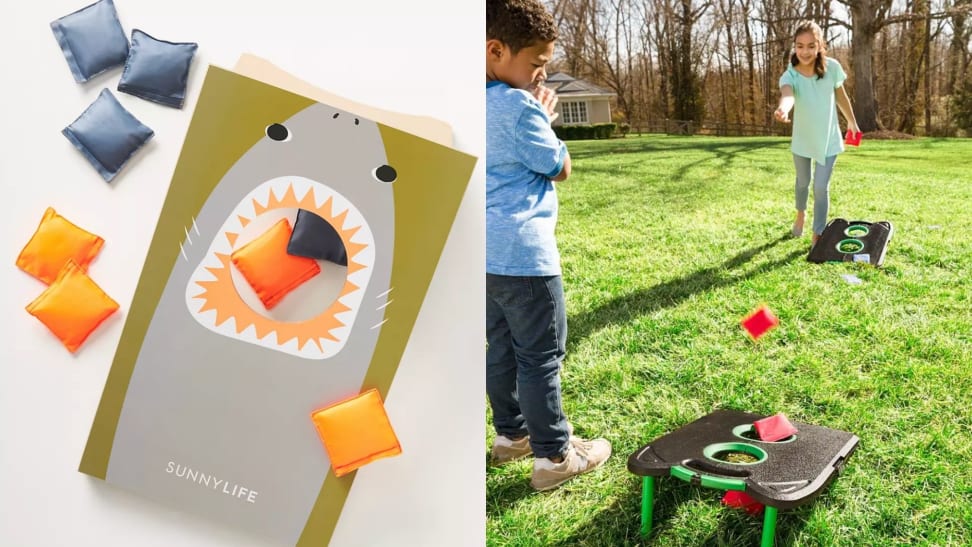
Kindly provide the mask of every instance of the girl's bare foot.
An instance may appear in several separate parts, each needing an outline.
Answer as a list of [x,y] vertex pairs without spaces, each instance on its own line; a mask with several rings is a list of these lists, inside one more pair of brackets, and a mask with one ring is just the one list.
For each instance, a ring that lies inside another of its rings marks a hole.
[[801,211],[798,211],[792,229],[792,233],[793,237],[801,237],[803,233],[804,224],[805,218],[805,212]]

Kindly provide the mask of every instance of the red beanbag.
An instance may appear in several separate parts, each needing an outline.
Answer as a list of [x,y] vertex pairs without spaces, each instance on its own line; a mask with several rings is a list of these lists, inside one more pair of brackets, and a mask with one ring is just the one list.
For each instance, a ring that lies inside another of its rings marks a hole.
[[799,432],[789,421],[783,413],[778,414],[761,419],[754,422],[754,428],[760,440],[768,442],[775,442],[786,438]]
[[758,515],[763,511],[764,505],[754,499],[743,491],[728,490],[721,500],[724,505],[731,507],[744,509],[748,513],[752,515]]

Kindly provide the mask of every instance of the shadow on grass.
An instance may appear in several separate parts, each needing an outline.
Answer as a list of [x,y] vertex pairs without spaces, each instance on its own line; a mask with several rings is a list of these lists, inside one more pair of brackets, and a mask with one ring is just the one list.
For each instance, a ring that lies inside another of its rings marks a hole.
[[[610,147],[596,151],[583,149],[571,152],[572,161],[583,160],[587,158],[601,158],[606,155],[629,154],[648,154],[652,153],[665,154],[669,156],[688,151],[696,152],[701,151],[709,154],[697,160],[679,165],[677,169],[671,174],[671,180],[678,182],[683,180],[691,169],[705,163],[719,161],[722,167],[728,169],[740,155],[766,148],[777,148],[784,144],[780,140],[759,139],[743,142],[737,140],[727,141],[716,141],[710,140],[694,142],[639,141],[627,146],[623,145]],[[584,166],[585,170],[600,170],[593,166]],[[650,155],[645,161],[651,160]]]
[[550,543],[550,547],[569,547],[582,546],[601,547],[607,545],[617,546],[641,544],[640,527],[641,480],[629,482],[633,485],[627,489],[626,494],[595,514],[569,536],[558,541]]
[[706,292],[743,281],[759,274],[787,265],[796,258],[807,255],[804,249],[795,250],[782,258],[763,264],[740,275],[733,276],[728,274],[746,263],[756,256],[790,238],[786,234],[774,240],[745,250],[720,264],[697,271],[685,276],[674,279],[612,299],[593,309],[568,317],[568,353],[591,334],[610,325],[626,323],[638,317],[663,309],[673,307],[692,295]]
[[[758,545],[761,539],[764,515],[752,516],[741,510],[719,506],[716,526],[708,535],[678,538],[666,533],[681,504],[701,497],[706,504],[720,505],[721,491],[692,487],[674,479],[660,478],[653,507],[652,531],[645,537],[641,537],[641,477],[631,482],[626,496],[598,512],[570,535],[550,545],[556,547],[619,545],[641,545],[645,546],[664,545],[720,546],[731,545]],[[777,521],[775,546],[790,545],[804,527],[813,505],[808,504],[786,511],[780,511]]]
[[[495,469],[488,472],[486,500],[486,511],[487,517],[496,517],[503,514],[507,510],[515,506],[520,500],[537,494],[529,485],[532,463],[528,465],[523,465],[519,463],[510,463],[499,469]],[[533,461],[532,457],[528,459],[529,463]]]
[[788,141],[780,138],[753,138],[744,142],[740,139],[734,139],[723,141],[706,139],[696,141],[682,137],[675,141],[670,141],[664,138],[658,139],[646,139],[627,141],[620,141],[616,144],[612,143],[607,146],[589,149],[585,146],[580,146],[576,151],[568,145],[572,161],[587,158],[597,158],[609,154],[649,153],[657,152],[706,151],[721,157],[734,157],[739,154],[764,148],[785,147]]

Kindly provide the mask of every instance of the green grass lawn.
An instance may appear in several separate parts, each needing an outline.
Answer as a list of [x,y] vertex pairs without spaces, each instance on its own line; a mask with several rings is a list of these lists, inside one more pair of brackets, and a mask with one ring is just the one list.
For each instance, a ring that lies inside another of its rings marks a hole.
[[[762,520],[720,505],[721,491],[699,488],[670,477],[659,480],[653,532],[645,542],[639,537],[640,479],[626,470],[626,458],[643,444],[719,408],[767,414],[783,412],[792,420],[853,432],[862,440],[840,476],[812,503],[779,514],[776,545],[972,545],[972,203],[972,140],[867,141],[839,156],[831,184],[831,218],[893,222],[895,230],[882,269],[850,263],[816,265],[807,262],[812,205],[803,239],[787,238],[793,218],[793,170],[788,139],[654,136],[568,143],[573,159],[573,177],[558,186],[560,205],[558,231],[568,312],[568,354],[562,369],[566,412],[581,437],[606,436],[615,452],[604,468],[573,480],[552,493],[534,493],[528,485],[532,459],[487,470],[487,536],[489,545],[727,545],[759,545]],[[780,318],[780,326],[755,343],[745,335],[738,321],[762,302]],[[840,275],[854,273],[864,283],[850,286]]]

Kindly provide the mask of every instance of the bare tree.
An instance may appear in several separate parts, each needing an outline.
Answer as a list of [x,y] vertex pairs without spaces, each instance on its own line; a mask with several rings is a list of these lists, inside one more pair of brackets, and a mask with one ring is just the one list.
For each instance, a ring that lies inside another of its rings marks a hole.
[[[923,123],[926,132],[948,130],[954,103],[947,98],[957,95],[961,83],[971,79],[972,0],[701,0],[546,0],[561,30],[555,67],[616,92],[615,115],[636,125],[664,118],[726,123],[754,123],[776,130],[783,129],[771,119],[778,96],[778,78],[787,65],[793,42],[792,30],[797,21],[808,18],[818,22],[824,30],[831,55],[848,60],[848,84],[860,126],[867,132],[884,126],[915,133]],[[962,93],[972,88],[971,80]]]
[[606,36],[601,37],[595,32],[596,42],[604,46],[599,50],[603,61],[599,64],[604,67],[605,75],[603,80],[617,96],[617,107],[626,119],[631,117],[632,101],[631,96],[632,92],[631,79],[632,65],[631,61],[632,53],[632,32],[630,26],[630,0],[610,0],[611,10],[605,17],[605,22],[613,26],[613,39],[609,40]]
[[954,10],[951,16],[952,37],[949,43],[947,61],[948,67],[947,76],[946,93],[950,95],[954,94],[956,90],[956,84],[961,81],[961,76],[967,73],[970,61],[969,45],[972,40],[972,22],[969,17],[968,12],[962,9],[972,6],[972,0],[956,0],[955,7],[960,9]]
[[903,91],[897,110],[900,116],[896,129],[901,132],[914,133],[918,108],[917,99],[924,68],[927,63],[929,40],[929,25],[931,20],[928,16],[929,7],[928,0],[915,0],[908,3],[907,7],[916,18],[905,21],[902,27],[902,38],[905,45],[905,53],[902,60],[903,74],[903,81],[900,87]]
[[701,121],[704,115],[704,100],[695,67],[700,59],[693,45],[693,27],[712,4],[707,0],[695,7],[692,0],[678,0],[672,8],[671,17],[677,22],[679,31],[677,37],[673,36],[669,53],[672,57],[672,89],[675,118],[682,120]]
[[751,29],[752,0],[741,0],[740,8],[741,10],[742,26],[744,31],[745,48],[747,65],[748,70],[747,77],[748,84],[750,88],[750,93],[747,103],[751,111],[751,116],[749,120],[752,123],[759,123],[759,116],[760,110],[758,106],[759,88],[758,90],[754,39]]
[[587,70],[587,64],[586,58],[590,50],[589,45],[591,38],[588,24],[590,4],[589,0],[556,0],[550,7],[551,11],[558,26],[560,37],[557,44],[561,55],[561,63],[563,70],[573,75],[580,76]]
[[765,26],[765,38],[763,43],[764,77],[764,96],[763,121],[764,125],[769,126],[773,124],[772,109],[767,106],[775,103],[778,96],[778,79],[789,61],[789,54],[792,43],[792,28],[794,23],[801,18],[799,6],[790,0],[767,0],[762,3],[762,9],[759,13],[759,19]]
[[872,59],[875,40],[882,27],[886,24],[888,13],[892,5],[892,0],[838,0],[848,8],[851,16],[851,24],[842,23],[852,29],[853,35],[851,50],[851,62],[855,78],[854,101],[855,116],[862,131],[873,131],[878,129],[877,107],[874,100],[874,89]]
[[872,131],[878,128],[877,106],[874,101],[874,92],[872,60],[874,44],[879,31],[887,25],[909,21],[919,21],[939,19],[951,16],[957,13],[968,13],[971,5],[946,7],[938,12],[932,13],[927,10],[920,12],[905,13],[890,15],[893,0],[838,0],[849,9],[851,17],[850,23],[836,21],[852,29],[853,37],[851,50],[852,66],[855,78],[855,114],[862,131]]

